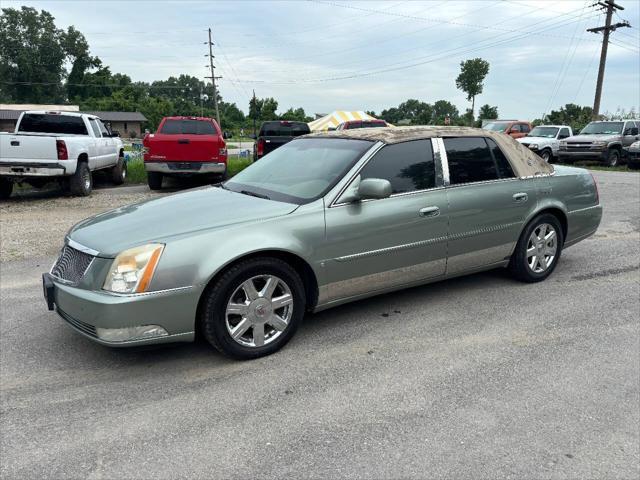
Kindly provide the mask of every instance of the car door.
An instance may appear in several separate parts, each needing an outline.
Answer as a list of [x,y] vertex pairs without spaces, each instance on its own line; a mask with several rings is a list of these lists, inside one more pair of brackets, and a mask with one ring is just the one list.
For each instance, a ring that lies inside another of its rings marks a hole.
[[117,150],[116,145],[108,130],[104,124],[101,119],[97,119],[97,123],[100,129],[102,137],[101,141],[102,153],[103,167],[107,167],[115,165],[117,161],[119,152]]
[[104,165],[104,154],[102,134],[96,118],[88,118],[89,124],[94,135],[90,144],[88,153],[89,159],[89,166],[91,170],[102,168]]
[[326,241],[323,249],[326,262],[326,279],[328,283],[322,295],[324,301],[329,302],[410,284],[427,278],[441,276],[445,273],[446,261],[446,245],[448,222],[446,194],[444,190],[440,164],[435,157],[431,141],[427,139],[384,146],[358,173],[345,191],[355,188],[355,183],[368,178],[384,178],[392,184],[392,194],[389,198],[342,203],[340,198],[325,210],[326,228]]
[[638,134],[638,128],[635,121],[627,121],[624,127],[622,141],[622,146],[627,149],[629,146],[640,138]]
[[557,156],[559,149],[559,145],[560,141],[569,137],[570,135],[571,137],[570,132],[568,128],[564,127],[559,130],[556,139],[552,144],[552,146],[553,156]]
[[501,263],[508,259],[516,243],[524,221],[537,202],[537,184],[535,178],[525,179],[516,178],[507,158],[493,139],[482,137],[448,137],[442,139],[448,168],[447,200],[449,204],[449,233],[447,274],[454,274]]

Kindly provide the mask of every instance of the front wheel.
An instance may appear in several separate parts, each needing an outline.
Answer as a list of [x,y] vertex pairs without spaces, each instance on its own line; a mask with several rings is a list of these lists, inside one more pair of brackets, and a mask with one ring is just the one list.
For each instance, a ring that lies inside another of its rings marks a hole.
[[545,162],[550,163],[552,159],[552,152],[549,150],[543,150],[540,154],[541,157]]
[[620,161],[620,152],[614,149],[609,151],[607,158],[606,165],[610,167],[615,167],[619,165]]
[[92,190],[92,175],[87,163],[85,162],[78,162],[75,173],[70,177],[69,184],[71,195],[84,196],[88,196]]
[[526,227],[517,243],[508,267],[516,279],[529,283],[538,282],[547,278],[554,270],[559,260],[564,241],[563,230],[557,217],[551,214],[541,214],[532,220]]
[[274,258],[254,258],[239,263],[231,267],[213,284],[204,292],[200,321],[205,338],[217,349],[227,356],[238,359],[251,359],[271,354],[283,347],[293,336],[304,315],[306,300],[304,286],[297,272],[287,262]]
[[13,188],[14,183],[4,178],[0,178],[0,199],[7,199],[11,196]]
[[120,155],[116,164],[111,171],[111,179],[114,184],[119,185],[123,184],[125,182],[127,173],[127,164],[125,161],[124,156]]

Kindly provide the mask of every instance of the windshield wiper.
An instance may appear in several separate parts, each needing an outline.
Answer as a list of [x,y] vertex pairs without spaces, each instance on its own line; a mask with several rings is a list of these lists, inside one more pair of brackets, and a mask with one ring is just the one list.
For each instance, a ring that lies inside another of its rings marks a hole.
[[246,195],[253,196],[259,198],[270,200],[270,197],[266,195],[261,194],[254,192],[246,190],[240,190],[242,191],[238,192]]

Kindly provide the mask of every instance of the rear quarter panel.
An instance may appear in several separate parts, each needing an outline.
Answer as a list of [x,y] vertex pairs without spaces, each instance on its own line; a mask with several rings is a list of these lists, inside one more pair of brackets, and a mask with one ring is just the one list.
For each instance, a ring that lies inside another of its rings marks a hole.
[[567,232],[565,240],[565,246],[570,246],[596,232],[602,217],[602,207],[600,203],[594,178],[587,170],[579,168],[560,166],[555,166],[555,174],[545,178],[549,188],[547,194],[540,197],[539,210],[550,208],[558,208],[565,213],[567,220]]

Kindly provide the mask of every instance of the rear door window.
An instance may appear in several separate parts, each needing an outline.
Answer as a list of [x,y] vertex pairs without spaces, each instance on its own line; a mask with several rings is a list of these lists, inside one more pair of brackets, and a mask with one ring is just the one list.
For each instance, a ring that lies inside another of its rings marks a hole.
[[418,140],[385,146],[375,155],[360,172],[361,179],[374,178],[386,179],[392,184],[392,194],[404,193],[423,190],[435,187],[436,175],[431,140]]
[[520,124],[520,131],[523,133],[528,133],[530,132],[530,128],[528,124]]
[[102,136],[100,130],[99,126],[97,124],[96,120],[92,118],[90,118],[89,121],[89,123],[93,132],[95,136],[96,137],[100,138]]
[[[499,172],[497,161],[484,137],[459,137],[455,138],[443,138],[448,160],[450,179],[452,185],[494,180],[501,178],[501,173],[508,176],[508,171]],[[506,159],[495,143],[492,144],[496,147],[498,156],[503,157],[509,169],[511,168]],[[512,170],[510,176],[514,176]]]
[[19,132],[45,133],[56,134],[81,135],[89,135],[86,126],[82,117],[73,115],[49,114],[24,114],[18,128]]
[[212,122],[202,120],[180,119],[167,119],[161,129],[160,133],[170,135],[216,135],[217,132]]

